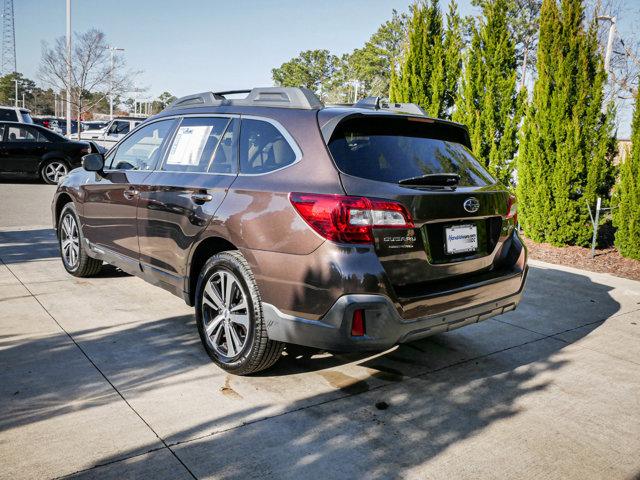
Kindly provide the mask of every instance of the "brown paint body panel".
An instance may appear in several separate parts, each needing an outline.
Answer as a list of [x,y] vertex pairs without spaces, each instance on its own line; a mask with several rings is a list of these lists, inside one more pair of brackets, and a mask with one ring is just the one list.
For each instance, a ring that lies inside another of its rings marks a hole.
[[[84,234],[92,247],[91,255],[103,259],[189,300],[193,258],[198,247],[210,239],[222,239],[241,251],[251,266],[264,302],[288,316],[319,322],[345,295],[376,295],[388,300],[402,321],[469,308],[521,292],[526,272],[526,251],[511,223],[503,221],[509,192],[498,185],[445,192],[424,191],[346,175],[338,171],[327,148],[321,127],[331,124],[332,119],[345,115],[345,109],[322,109],[319,125],[318,111],[277,108],[217,107],[210,110],[195,109],[180,111],[180,115],[232,114],[238,116],[264,117],[280,123],[303,153],[297,162],[274,172],[257,175],[179,173],[159,171],[117,171],[97,174],[76,169],[59,187],[52,206],[54,217],[60,195],[69,195],[78,207]],[[397,201],[405,205],[415,221],[415,229],[374,230],[375,242],[370,245],[342,245],[325,240],[308,226],[288,200],[291,191],[313,193],[367,196]],[[469,258],[442,260],[437,238],[443,226],[462,222],[477,222],[481,232],[486,230],[486,249]],[[462,204],[471,195],[480,201],[480,210],[472,215],[463,210]],[[210,194],[211,200],[204,203],[193,201],[193,194]],[[140,191],[134,201],[123,196],[127,188]],[[393,248],[397,238],[413,240],[402,248]]]

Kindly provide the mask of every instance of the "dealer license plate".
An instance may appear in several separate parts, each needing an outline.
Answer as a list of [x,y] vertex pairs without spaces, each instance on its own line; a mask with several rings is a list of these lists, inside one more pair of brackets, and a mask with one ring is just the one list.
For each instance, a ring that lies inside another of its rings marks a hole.
[[476,225],[459,225],[445,228],[446,242],[446,249],[448,254],[455,254],[469,252],[473,252],[477,250],[478,246],[477,229]]

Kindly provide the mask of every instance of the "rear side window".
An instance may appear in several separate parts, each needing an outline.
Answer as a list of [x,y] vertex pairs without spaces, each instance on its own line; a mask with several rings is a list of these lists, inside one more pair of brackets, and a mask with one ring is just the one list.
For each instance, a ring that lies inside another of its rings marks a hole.
[[7,141],[12,142],[47,142],[48,140],[42,133],[35,129],[24,127],[10,126],[8,133]]
[[295,162],[298,156],[282,132],[274,125],[266,121],[251,119],[242,119],[240,142],[240,172],[247,174],[258,174],[267,173],[282,168]]
[[18,121],[17,115],[15,110],[9,109],[4,109],[0,108],[0,120],[5,121]]
[[[194,117],[183,119],[175,135],[162,169],[166,171],[185,172],[194,172],[235,173],[237,169],[237,160],[233,154],[233,128],[229,129],[231,122],[228,117]],[[221,145],[221,139],[225,143],[225,147]]]
[[461,143],[460,132],[457,127],[428,122],[418,119],[379,117],[370,116],[348,119],[339,124],[329,142],[329,149],[339,170],[350,175],[373,180],[395,183],[401,180],[432,174],[452,173],[460,175],[459,186],[483,186],[495,183],[495,181],[473,156],[470,150]]

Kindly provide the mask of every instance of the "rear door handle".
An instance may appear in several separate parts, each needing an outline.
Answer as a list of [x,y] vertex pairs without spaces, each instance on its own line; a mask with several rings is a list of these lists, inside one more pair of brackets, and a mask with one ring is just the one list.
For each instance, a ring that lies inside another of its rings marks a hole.
[[126,199],[131,200],[139,195],[139,190],[131,188],[124,191],[123,194]]
[[199,193],[193,193],[191,196],[192,201],[196,203],[204,203],[213,200],[213,196],[209,194]]

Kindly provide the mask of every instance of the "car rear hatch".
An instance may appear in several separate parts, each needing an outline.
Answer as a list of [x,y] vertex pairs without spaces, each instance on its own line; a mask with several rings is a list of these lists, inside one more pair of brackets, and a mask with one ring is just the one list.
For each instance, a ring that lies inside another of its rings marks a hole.
[[[345,118],[334,127],[328,142],[329,149],[339,171],[346,195],[395,201],[405,206],[412,220],[415,228],[373,228],[374,246],[399,301],[406,306],[419,297],[439,297],[506,274],[501,269],[501,248],[514,224],[508,213],[512,199],[507,190],[493,179],[471,154],[467,131],[461,125],[419,117],[360,114]],[[433,308],[437,301],[427,302]],[[438,311],[431,308],[429,314]]]

